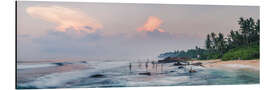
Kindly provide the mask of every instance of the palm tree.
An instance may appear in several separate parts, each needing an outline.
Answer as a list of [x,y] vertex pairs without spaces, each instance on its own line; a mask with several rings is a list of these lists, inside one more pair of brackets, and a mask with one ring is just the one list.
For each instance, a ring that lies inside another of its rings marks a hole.
[[226,43],[224,39],[224,35],[222,33],[218,33],[217,42],[217,47],[219,51],[219,53],[222,55],[225,51],[225,47],[226,49],[225,43]]
[[210,51],[215,51],[216,50],[216,46],[217,42],[216,35],[214,32],[211,32],[211,39],[212,43],[211,41],[212,50]]
[[240,25],[240,29],[239,29],[241,32],[243,36],[243,42],[246,44],[248,44],[248,40],[247,42],[248,38],[247,37],[249,29],[247,20],[246,20],[242,17],[240,17],[240,21],[239,19],[238,24]]
[[260,20],[258,19],[255,25],[255,30],[256,34],[255,39],[256,43],[259,44],[260,38]]
[[205,42],[206,44],[206,49],[210,50],[211,48],[211,41],[210,36],[211,35],[207,34],[207,38]]

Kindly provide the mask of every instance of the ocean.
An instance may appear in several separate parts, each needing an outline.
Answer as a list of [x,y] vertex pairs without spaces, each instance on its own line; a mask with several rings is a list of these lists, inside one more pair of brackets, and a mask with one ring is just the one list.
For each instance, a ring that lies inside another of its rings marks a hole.
[[[146,61],[116,60],[86,60],[62,60],[24,61],[19,61],[17,64],[17,89],[55,88],[88,88],[111,87],[139,87],[162,86],[181,86],[204,85],[228,85],[251,84],[259,84],[260,78],[259,71],[241,70],[230,70],[224,69],[206,68],[199,66],[185,66],[184,68],[180,68],[177,66],[173,66],[173,64],[153,64],[149,61],[146,66]],[[188,73],[191,68],[197,72],[192,73]],[[145,74],[145,72],[150,72],[152,75]]]

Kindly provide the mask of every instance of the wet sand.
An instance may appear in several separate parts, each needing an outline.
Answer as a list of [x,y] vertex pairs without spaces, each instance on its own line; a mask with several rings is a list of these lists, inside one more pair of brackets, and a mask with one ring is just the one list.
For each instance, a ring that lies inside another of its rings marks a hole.
[[246,69],[250,70],[259,71],[260,69],[260,65],[259,67],[260,62],[261,61],[257,59],[253,60],[235,60],[223,61],[219,59],[215,60],[196,60],[192,61],[192,63],[201,62],[203,65],[204,66],[207,68],[211,68],[226,69]]

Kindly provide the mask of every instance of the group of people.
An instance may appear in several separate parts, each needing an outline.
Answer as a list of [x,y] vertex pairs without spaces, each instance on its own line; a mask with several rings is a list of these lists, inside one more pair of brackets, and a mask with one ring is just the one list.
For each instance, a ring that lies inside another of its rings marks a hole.
[[[161,63],[157,63],[159,62],[152,61],[151,63],[152,65],[153,70],[155,68],[156,73],[158,71],[158,67],[160,64],[161,73],[163,70],[163,64]],[[148,72],[149,64],[150,63],[148,59],[144,64],[145,66],[146,72]],[[129,69],[131,73],[132,71],[132,63],[129,63]],[[138,62],[138,67],[141,68],[142,66],[142,62]]]

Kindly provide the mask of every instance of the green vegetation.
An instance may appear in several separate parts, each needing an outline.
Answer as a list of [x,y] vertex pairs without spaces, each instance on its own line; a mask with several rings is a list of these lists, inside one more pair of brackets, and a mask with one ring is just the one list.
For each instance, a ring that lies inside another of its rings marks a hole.
[[247,47],[247,46],[231,49],[233,50],[230,50],[223,55],[222,60],[233,60],[240,59],[247,60],[259,58],[259,46],[257,45],[253,45],[255,46]]
[[205,45],[205,49],[200,48],[196,46],[196,48],[194,49],[190,49],[186,51],[180,50],[182,51],[177,50],[172,52],[167,52],[159,55],[160,58],[171,57],[183,57],[196,58],[202,60],[214,59],[231,60],[240,59],[247,60],[252,59],[259,58],[259,44],[260,38],[259,40],[260,34],[260,20],[254,21],[254,19],[253,18],[249,18],[245,19],[241,17],[238,21],[238,23],[240,27],[240,29],[235,31],[231,30],[229,34],[225,36],[221,33],[217,33],[212,32],[206,36]]

